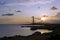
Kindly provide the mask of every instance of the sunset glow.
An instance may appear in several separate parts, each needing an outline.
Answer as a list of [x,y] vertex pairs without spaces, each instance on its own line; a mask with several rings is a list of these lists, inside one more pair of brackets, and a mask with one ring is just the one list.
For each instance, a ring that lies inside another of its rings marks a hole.
[[44,21],[47,19],[45,17],[41,17],[41,20]]
[[[59,17],[60,16],[60,6],[58,4],[60,3],[60,0],[57,1],[57,0],[0,0],[0,24],[21,24],[21,23],[31,23],[32,22],[32,18],[31,17],[34,16],[35,18],[41,18],[36,20],[37,22],[43,21],[46,22],[47,19],[49,22],[50,20],[60,20],[59,18],[58,19],[56,17]],[[46,15],[45,17],[42,17],[43,15]],[[50,17],[50,18],[46,18],[46,17]],[[52,16],[54,16],[53,19]],[[27,18],[28,17],[28,18]],[[52,19],[51,18],[52,18]]]

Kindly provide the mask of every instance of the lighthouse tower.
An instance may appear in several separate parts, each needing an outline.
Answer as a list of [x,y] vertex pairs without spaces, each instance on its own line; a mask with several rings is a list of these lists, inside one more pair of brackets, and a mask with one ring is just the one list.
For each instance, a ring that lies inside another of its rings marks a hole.
[[34,24],[34,16],[32,16],[32,24]]

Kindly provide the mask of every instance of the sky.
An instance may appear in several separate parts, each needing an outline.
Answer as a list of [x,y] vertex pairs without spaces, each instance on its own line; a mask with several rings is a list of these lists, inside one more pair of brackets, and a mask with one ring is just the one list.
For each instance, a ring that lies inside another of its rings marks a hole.
[[[32,22],[32,21],[31,17],[34,16],[38,18],[39,18],[44,15],[50,16],[54,16],[57,15],[56,18],[58,16],[57,13],[60,12],[60,7],[59,3],[60,5],[60,0],[0,0],[0,24],[15,24],[28,23]],[[53,8],[53,6],[57,8],[56,10],[51,9],[52,6]]]

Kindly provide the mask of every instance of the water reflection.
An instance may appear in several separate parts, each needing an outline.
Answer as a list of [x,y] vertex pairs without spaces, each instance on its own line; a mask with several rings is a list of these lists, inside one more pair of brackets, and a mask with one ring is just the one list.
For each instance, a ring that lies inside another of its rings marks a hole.
[[39,30],[35,30],[41,32],[41,34],[45,33],[52,32],[52,30],[41,29],[37,29]]
[[7,36],[11,36],[18,35],[27,36],[32,34],[36,32],[37,31],[41,32],[42,33],[49,32],[53,32],[50,30],[46,30],[42,29],[34,30],[35,31],[30,30],[30,27],[22,27],[19,25],[0,25],[0,37]]
[[52,32],[52,30],[42,29],[38,29],[34,31],[30,30],[30,27],[25,27],[21,29],[29,30],[33,32],[38,32],[36,31],[41,32],[41,34],[45,33]]

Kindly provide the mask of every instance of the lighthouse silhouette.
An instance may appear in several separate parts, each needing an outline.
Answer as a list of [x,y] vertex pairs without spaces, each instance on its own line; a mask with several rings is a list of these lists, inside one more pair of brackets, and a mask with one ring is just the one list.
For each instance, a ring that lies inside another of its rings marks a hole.
[[34,24],[34,16],[32,16],[32,24]]

